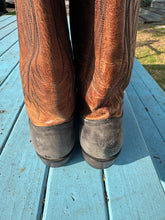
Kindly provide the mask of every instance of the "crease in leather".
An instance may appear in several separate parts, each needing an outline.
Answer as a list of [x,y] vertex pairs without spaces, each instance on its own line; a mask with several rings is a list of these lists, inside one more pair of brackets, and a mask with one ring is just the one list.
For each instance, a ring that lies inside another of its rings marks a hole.
[[133,64],[135,52],[136,36],[138,21],[138,17],[140,4],[140,0],[79,0],[81,1],[74,0],[70,0],[71,31],[73,44],[74,60],[76,71],[78,91],[78,104],[80,107],[81,114],[87,119],[96,120],[100,120],[112,117],[121,117],[123,110],[123,103],[124,91],[130,80]]
[[44,0],[28,0],[24,1],[20,0],[16,0],[17,21],[18,27],[20,51],[20,70],[26,108],[31,121],[37,126],[49,126],[63,123],[72,119],[75,106],[75,77],[71,47],[69,37],[64,0],[49,0],[45,2]]

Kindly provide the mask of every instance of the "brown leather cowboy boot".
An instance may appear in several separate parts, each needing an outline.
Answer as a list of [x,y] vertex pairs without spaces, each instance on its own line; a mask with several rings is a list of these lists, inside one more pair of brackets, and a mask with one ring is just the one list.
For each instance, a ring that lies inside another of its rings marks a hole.
[[134,60],[136,37],[136,33],[138,21],[138,14],[141,0],[70,0],[70,5],[71,27],[75,65],[79,92],[79,102],[81,118],[80,127],[80,143],[82,147],[83,154],[87,162],[95,168],[105,168],[111,166],[114,162],[121,150],[123,139],[123,101],[124,91],[129,82]]
[[24,95],[25,104],[29,118],[30,130],[33,145],[37,153],[46,165],[51,166],[60,166],[67,162],[70,157],[74,143],[74,134],[73,117],[75,105],[74,95],[75,93],[74,71],[72,57],[72,53],[69,38],[66,15],[65,4],[63,0],[49,0],[45,2],[44,0],[28,0],[24,1],[20,0],[16,0],[17,19],[19,36],[20,50],[20,70]]

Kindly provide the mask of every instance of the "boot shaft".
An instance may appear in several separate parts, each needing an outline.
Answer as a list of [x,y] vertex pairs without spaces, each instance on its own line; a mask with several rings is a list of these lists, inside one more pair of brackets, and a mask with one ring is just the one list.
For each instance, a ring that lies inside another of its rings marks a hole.
[[82,1],[70,0],[70,6],[71,26],[73,46],[78,87],[81,113],[86,119],[100,120],[112,117],[120,117],[123,113],[123,101],[124,91],[129,82],[134,60],[137,27],[138,21],[138,15],[140,4],[140,0],[112,0],[114,1],[106,0],[101,1],[99,0],[84,0]]
[[37,126],[47,126],[54,125],[69,121],[73,118],[74,107],[75,105],[74,97],[75,89],[74,80],[75,76],[74,71],[71,48],[69,38],[65,6],[64,0],[49,0],[46,2],[43,0],[36,1],[32,0],[21,1],[23,0],[16,0],[17,19],[19,36],[20,50],[20,70],[26,108],[31,121]]

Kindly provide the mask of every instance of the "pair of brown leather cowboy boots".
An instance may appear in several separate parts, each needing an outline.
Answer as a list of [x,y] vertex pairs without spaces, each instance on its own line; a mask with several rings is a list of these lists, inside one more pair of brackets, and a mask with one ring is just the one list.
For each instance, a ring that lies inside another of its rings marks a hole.
[[140,0],[70,0],[70,21],[72,42],[70,42],[64,0],[24,0],[16,0],[16,6],[18,27],[20,48],[20,69],[25,103],[29,119],[30,130],[33,144],[38,155],[46,165],[54,167],[61,166],[68,161],[71,155],[75,141],[75,131],[74,127],[75,107],[79,116],[79,134],[82,150],[84,157],[89,164],[96,168],[105,168],[111,166],[117,157],[121,149],[123,138],[123,101],[124,91],[129,82],[133,64],[136,38],[136,33]]

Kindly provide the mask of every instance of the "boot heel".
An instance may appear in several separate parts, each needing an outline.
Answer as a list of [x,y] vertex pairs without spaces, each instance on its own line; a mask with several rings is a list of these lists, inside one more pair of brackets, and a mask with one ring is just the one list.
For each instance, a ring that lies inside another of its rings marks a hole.
[[70,153],[64,157],[57,160],[58,159],[54,160],[52,159],[50,160],[45,158],[41,156],[37,153],[38,157],[42,160],[43,163],[49,167],[60,167],[64,165],[70,160],[73,150],[73,148]]
[[75,144],[74,123],[72,119],[72,121],[57,125],[53,126],[44,127],[40,127],[36,126],[29,120],[30,132],[32,140],[32,143],[34,147],[37,154],[40,158],[47,166],[54,167],[59,167],[67,163],[71,156],[73,150],[74,142]]
[[89,165],[97,169],[104,169],[109,167],[113,165],[117,158],[120,153],[120,151],[115,155],[108,159],[105,159],[107,160],[92,157],[82,150],[82,153],[84,158]]
[[79,127],[80,143],[82,148],[82,152],[85,160],[86,160],[88,164],[95,168],[101,169],[110,167],[114,163],[120,152],[122,147],[123,139],[123,117],[119,117],[121,118],[111,118],[103,120],[90,120],[82,118],[80,120],[80,129]]

